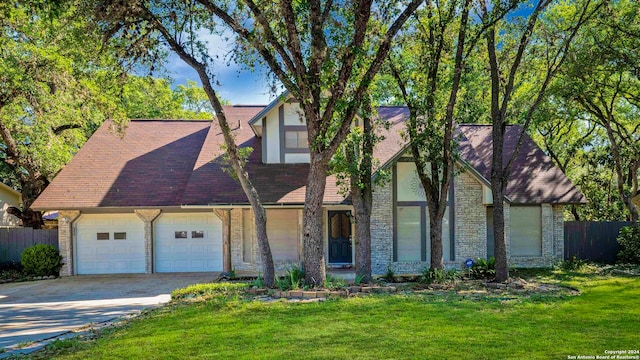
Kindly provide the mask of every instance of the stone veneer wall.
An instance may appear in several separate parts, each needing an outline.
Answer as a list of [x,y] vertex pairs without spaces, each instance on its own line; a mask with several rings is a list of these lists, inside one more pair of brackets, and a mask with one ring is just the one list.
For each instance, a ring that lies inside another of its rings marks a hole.
[[60,271],[60,276],[69,276],[73,275],[73,269],[75,265],[73,263],[73,246],[72,237],[73,231],[72,227],[73,223],[80,215],[80,211],[72,210],[65,210],[63,211],[59,211],[58,238],[59,250],[62,257],[63,266]]
[[[445,266],[460,268],[466,259],[486,258],[486,240],[487,236],[486,215],[486,207],[482,202],[482,184],[469,173],[463,172],[454,179],[454,202],[455,260],[445,262]],[[392,185],[390,181],[383,186],[376,187],[373,196],[373,207],[371,221],[372,251],[372,273],[379,275],[384,274],[390,266],[397,273],[417,273],[429,266],[429,262],[393,262],[393,200]],[[549,266],[564,258],[564,231],[563,206],[542,204],[542,257],[510,257],[510,205],[505,203],[505,232],[507,239],[507,252],[510,266],[523,267],[538,267]],[[261,262],[254,233],[252,236],[252,250],[253,262],[249,263],[243,261],[243,242],[242,209],[232,209],[231,214],[231,242],[232,266],[233,270],[261,271]],[[291,262],[276,262],[276,271],[283,271],[291,266]]]
[[454,267],[461,267],[463,262],[468,258],[474,259],[479,258],[486,258],[487,240],[486,207],[483,203],[483,191],[482,184],[472,175],[465,171],[454,178],[454,194],[455,216],[454,220],[455,238],[455,260],[447,264]]
[[383,186],[376,186],[373,193],[373,202],[371,220],[371,246],[372,274],[384,274],[387,270],[388,266],[392,264],[393,258],[393,199],[392,184],[390,180]]
[[[466,171],[454,178],[454,219],[455,259],[445,262],[445,267],[459,267],[466,258],[486,257],[486,208],[482,203],[482,184]],[[392,184],[388,183],[384,186],[375,188],[373,203],[374,203],[371,222],[372,246],[372,273],[377,274],[384,274],[389,266],[397,273],[418,273],[430,265],[430,261],[393,262],[393,201]]]

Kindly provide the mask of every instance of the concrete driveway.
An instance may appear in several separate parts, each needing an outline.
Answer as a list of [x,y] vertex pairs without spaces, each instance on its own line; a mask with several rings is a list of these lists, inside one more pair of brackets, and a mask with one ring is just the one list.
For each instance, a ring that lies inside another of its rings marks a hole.
[[0,349],[10,349],[19,344],[23,346],[28,343],[44,341],[83,327],[90,324],[101,323],[169,302],[171,290],[197,283],[210,282],[216,279],[220,273],[187,273],[181,274],[113,275],[76,276],[59,279],[7,284],[0,284]]

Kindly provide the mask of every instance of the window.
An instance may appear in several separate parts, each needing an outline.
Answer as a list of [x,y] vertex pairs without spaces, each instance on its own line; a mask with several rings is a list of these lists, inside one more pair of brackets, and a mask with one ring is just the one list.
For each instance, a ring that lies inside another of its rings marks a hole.
[[406,261],[421,261],[421,255],[422,230],[421,217],[421,208],[418,206],[397,206],[397,223],[398,227],[397,234],[397,261],[401,262]]
[[114,240],[126,240],[126,232],[114,232]]
[[267,233],[274,261],[299,261],[298,252],[299,237],[298,234],[298,210],[282,209],[270,209],[266,211],[267,219]]
[[109,233],[107,232],[99,232],[101,233],[97,233],[97,240],[109,240],[110,238]]
[[204,238],[204,231],[192,231],[191,234],[191,238],[195,239],[196,238]]
[[513,206],[510,208],[511,234],[511,245],[510,250],[511,256],[541,256],[542,252],[541,215],[541,207],[537,206]]
[[285,133],[285,148],[290,149],[308,149],[308,142],[307,131],[294,131],[286,130]]
[[186,239],[187,237],[187,231],[175,231],[175,239]]

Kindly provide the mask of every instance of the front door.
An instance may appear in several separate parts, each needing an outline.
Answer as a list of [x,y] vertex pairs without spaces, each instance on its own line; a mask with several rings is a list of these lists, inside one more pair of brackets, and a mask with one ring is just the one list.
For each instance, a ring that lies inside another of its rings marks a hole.
[[350,218],[350,211],[329,211],[328,214],[329,219],[328,223],[329,229],[328,228],[329,237],[328,241],[329,249],[329,263],[352,263],[351,225]]

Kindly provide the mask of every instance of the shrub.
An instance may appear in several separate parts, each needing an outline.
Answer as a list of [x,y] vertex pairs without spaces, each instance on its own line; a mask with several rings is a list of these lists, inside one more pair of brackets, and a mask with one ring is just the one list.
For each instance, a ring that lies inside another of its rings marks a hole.
[[293,290],[296,290],[300,288],[304,285],[305,272],[302,268],[296,265],[292,265],[287,271],[286,277],[288,277],[290,283]]
[[325,288],[331,290],[337,290],[345,288],[346,285],[343,279],[336,277],[327,274],[324,285]]
[[304,281],[305,273],[303,269],[296,265],[294,265],[289,268],[284,276],[276,278],[276,287],[282,290],[298,290],[304,286]]
[[59,252],[54,246],[50,245],[38,244],[25,249],[21,256],[21,263],[26,273],[36,276],[52,276],[50,275],[58,276],[62,265],[62,256],[60,256]]
[[617,240],[620,245],[621,249],[618,255],[618,262],[623,263],[640,264],[640,225],[638,226],[625,227],[621,228],[620,233]]
[[476,259],[473,265],[469,271],[470,276],[475,279],[486,279],[491,278],[495,276],[495,258],[491,256],[488,260],[480,258]]
[[560,268],[566,271],[573,271],[580,270],[585,267],[587,262],[585,260],[579,259],[574,255],[569,259],[560,263]]
[[444,269],[433,269],[425,268],[422,272],[420,279],[421,282],[428,283],[445,284],[455,282],[459,279],[459,272],[455,269],[446,270]]
[[392,283],[395,282],[395,273],[392,267],[390,266],[389,265],[385,274],[382,278],[383,279],[388,282]]

